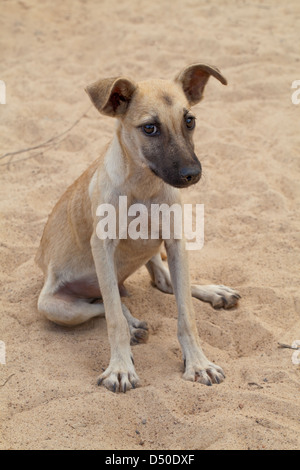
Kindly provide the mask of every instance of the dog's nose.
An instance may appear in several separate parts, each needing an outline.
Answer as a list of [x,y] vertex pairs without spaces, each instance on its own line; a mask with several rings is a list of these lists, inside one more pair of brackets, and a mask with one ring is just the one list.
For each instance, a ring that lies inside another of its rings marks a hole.
[[180,177],[183,183],[187,184],[187,185],[195,183],[200,180],[201,174],[201,165],[197,166],[189,167],[183,167],[179,172]]

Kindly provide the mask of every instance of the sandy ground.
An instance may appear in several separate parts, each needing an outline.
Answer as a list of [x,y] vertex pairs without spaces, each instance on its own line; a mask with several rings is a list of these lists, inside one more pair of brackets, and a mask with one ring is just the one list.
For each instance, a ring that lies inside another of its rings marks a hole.
[[[300,107],[291,103],[291,83],[300,77],[300,1],[161,0],[157,3],[141,0],[102,0],[29,1],[1,0],[0,31],[0,77],[7,85],[7,105],[0,105],[1,302],[0,339],[6,343],[6,365],[0,365],[1,449],[299,449],[300,423],[299,366],[292,363],[292,350],[278,348],[278,341],[289,344],[300,338],[299,249],[299,188]],[[238,308],[228,311],[217,311],[194,299],[198,327],[206,354],[225,369],[228,378],[222,385],[209,387],[183,381],[181,355],[176,336],[176,308],[174,298],[154,290],[144,268],[126,282],[131,295],[126,301],[133,314],[149,323],[151,332],[148,344],[133,347],[136,367],[143,387],[118,396],[94,385],[97,378],[110,359],[105,319],[96,319],[80,327],[69,329],[53,325],[38,313],[36,303],[43,282],[42,274],[33,260],[48,214],[64,190],[98,155],[113,133],[114,121],[100,115],[92,108],[83,87],[101,76],[127,75],[137,80],[149,77],[172,78],[187,64],[200,61],[216,64],[230,82],[227,88],[212,79],[208,84],[204,101],[194,108],[198,118],[195,136],[196,149],[204,170],[204,177],[198,185],[184,192],[185,202],[205,204],[205,247],[189,256],[193,282],[223,283],[238,289],[243,297]],[[46,146],[26,152],[9,154],[47,142]]]

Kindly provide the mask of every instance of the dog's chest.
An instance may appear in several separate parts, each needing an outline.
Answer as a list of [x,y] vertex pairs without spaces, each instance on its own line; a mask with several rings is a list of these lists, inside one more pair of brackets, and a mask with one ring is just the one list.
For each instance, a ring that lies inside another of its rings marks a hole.
[[157,253],[162,242],[161,224],[158,219],[156,221],[151,215],[151,205],[137,202],[128,207],[127,214],[123,212],[121,219],[119,219],[119,242],[115,253],[117,269],[121,277],[126,277],[148,261],[153,256]]
[[139,268],[147,263],[152,257],[158,253],[162,241],[161,239],[151,240],[151,238],[134,240],[127,238],[119,241],[115,254],[115,263],[118,281],[122,282]]
[[139,258],[148,259],[151,254],[156,251],[161,244],[162,240],[162,229],[160,221],[151,217],[151,208],[145,205],[137,203],[129,207],[127,217],[123,216],[123,220],[119,221],[119,237],[120,241],[119,246],[121,252],[127,257],[139,259]]

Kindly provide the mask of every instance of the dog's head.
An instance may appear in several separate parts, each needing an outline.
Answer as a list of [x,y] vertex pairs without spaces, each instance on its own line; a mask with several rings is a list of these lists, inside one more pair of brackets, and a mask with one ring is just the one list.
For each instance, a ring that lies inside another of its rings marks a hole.
[[121,123],[121,133],[123,141],[128,151],[138,161],[143,161],[152,171],[158,177],[170,185],[181,188],[197,183],[201,177],[201,165],[194,151],[193,134],[196,121],[195,116],[191,113],[190,108],[202,99],[205,86],[210,76],[217,78],[222,84],[227,85],[226,81],[217,68],[203,64],[195,64],[189,66],[179,73],[173,81],[161,80],[149,80],[137,83],[123,77],[101,79],[86,88],[88,94],[91,100],[100,113],[119,118]]

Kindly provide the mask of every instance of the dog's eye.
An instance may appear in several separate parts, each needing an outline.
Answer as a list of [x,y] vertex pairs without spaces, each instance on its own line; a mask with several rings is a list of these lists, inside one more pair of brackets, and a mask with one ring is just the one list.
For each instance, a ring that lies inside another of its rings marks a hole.
[[142,128],[145,134],[147,134],[149,136],[158,135],[159,131],[157,126],[153,124],[147,124],[143,126],[142,127]]
[[185,119],[186,127],[190,130],[194,129],[195,125],[195,117],[193,116],[186,116]]

